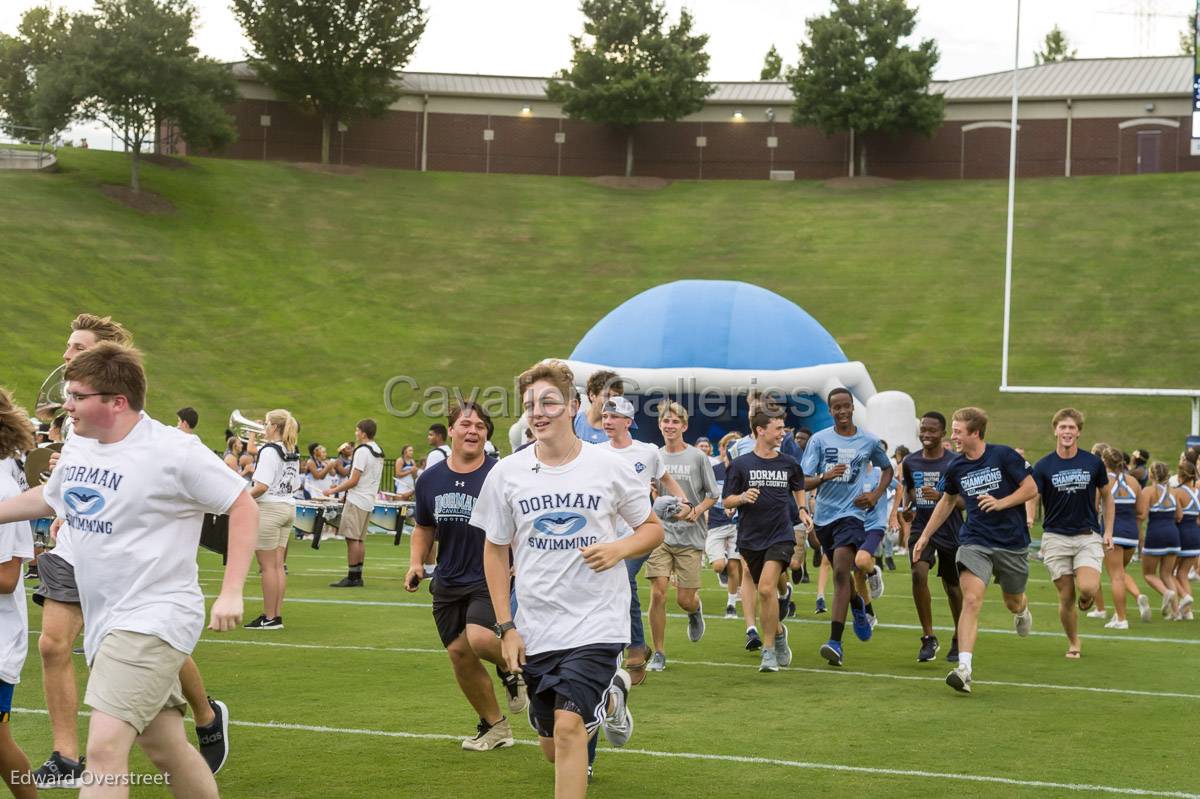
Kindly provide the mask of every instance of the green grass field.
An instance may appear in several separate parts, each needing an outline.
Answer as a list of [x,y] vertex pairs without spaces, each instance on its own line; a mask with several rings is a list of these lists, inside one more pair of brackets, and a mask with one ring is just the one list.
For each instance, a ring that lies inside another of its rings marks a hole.
[[[335,176],[285,164],[191,158],[187,170],[145,166],[143,184],[175,204],[175,214],[146,217],[103,196],[98,187],[128,182],[127,158],[123,154],[64,149],[60,174],[0,174],[1,266],[7,299],[0,377],[26,403],[59,360],[69,320],[80,310],[108,313],[127,324],[149,356],[151,412],[164,419],[185,403],[201,410],[201,434],[215,448],[232,407],[257,415],[276,405],[290,408],[304,424],[302,439],[332,443],[350,438],[355,420],[369,414],[381,420],[380,440],[390,455],[410,441],[422,447],[428,418],[387,418],[382,397],[388,378],[408,374],[424,386],[510,386],[514,375],[537,358],[565,355],[602,315],[641,290],[678,278],[742,279],[771,289],[802,305],[831,331],[850,358],[865,362],[879,388],[907,390],[921,410],[979,404],[994,413],[989,437],[1042,453],[1051,446],[1048,419],[1058,406],[1077,403],[1090,417],[1084,437],[1173,458],[1187,432],[1188,401],[999,395],[1006,183],[1002,181],[905,182],[870,191],[835,191],[814,183],[678,182],[660,191],[620,191],[573,179],[374,170]],[[1026,180],[1018,188],[1011,383],[1194,387],[1200,357],[1189,336],[1200,269],[1191,249],[1191,231],[1200,212],[1200,173],[1136,177]]]
[[[918,635],[905,559],[898,559],[898,571],[888,574],[887,594],[875,603],[882,622],[870,643],[860,643],[847,631],[845,668],[837,671],[818,657],[817,648],[828,636],[828,617],[811,615],[816,584],[796,586],[797,617],[789,622],[793,666],[774,675],[757,672],[758,655],[744,651],[742,623],[720,619],[724,592],[709,571],[704,576],[709,629],[701,643],[687,642],[683,617],[668,618],[666,672],[652,675],[631,693],[636,732],[625,752],[602,744],[591,796],[723,797],[737,795],[1052,797],[1142,792],[1147,796],[1197,796],[1194,721],[1200,702],[1200,635],[1194,623],[1132,622],[1128,632],[1104,631],[1101,620],[1081,619],[1084,657],[1068,662],[1051,585],[1041,564],[1031,563],[1030,593],[1035,633],[1019,640],[994,588],[987,597],[975,663],[975,694],[965,698],[943,685],[947,663],[917,664]],[[344,545],[328,540],[318,553],[305,545],[292,547],[284,631],[205,633],[194,654],[211,694],[228,702],[233,720],[231,759],[218,778],[224,797],[414,797],[549,796],[554,779],[524,718],[514,723],[518,746],[492,753],[463,753],[457,739],[473,731],[475,718],[457,689],[435,632],[425,586],[415,595],[401,590],[408,546],[393,547],[389,536],[369,538],[364,589],[328,589],[344,570]],[[49,725],[44,715],[36,637],[31,635],[31,651],[16,693],[12,731],[35,765],[50,752]],[[200,565],[204,593],[215,595],[221,576],[219,558],[204,552]],[[258,583],[252,574],[246,589],[248,618],[259,610]],[[947,626],[949,614],[939,587],[934,589],[935,623]],[[30,628],[37,631],[41,612],[31,604]],[[133,796],[163,796],[162,789],[140,788]],[[133,770],[154,773],[139,753]],[[85,676],[82,657],[76,658],[81,691]]]

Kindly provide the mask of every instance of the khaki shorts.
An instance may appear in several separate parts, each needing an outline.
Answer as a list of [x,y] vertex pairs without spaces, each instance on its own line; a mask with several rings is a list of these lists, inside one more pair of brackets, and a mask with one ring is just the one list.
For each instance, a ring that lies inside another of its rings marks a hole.
[[711,563],[720,560],[741,560],[737,547],[737,530],[736,525],[728,524],[709,529],[706,540],[705,553]]
[[1092,532],[1082,535],[1072,536],[1054,533],[1043,533],[1040,550],[1044,562],[1053,580],[1073,574],[1082,566],[1101,572],[1104,554],[1102,536]]
[[701,587],[702,552],[699,550],[662,544],[652,551],[646,563],[646,579],[670,577],[674,573],[677,588],[696,589]]
[[338,531],[344,538],[354,540],[364,540],[368,530],[368,523],[370,515],[370,510],[360,508],[346,501],[343,509]]
[[179,679],[179,671],[189,655],[175,649],[158,637],[124,630],[114,630],[104,637],[92,663],[84,700],[92,708],[130,724],[140,736],[161,711],[172,709],[184,713],[186,706]]
[[295,523],[295,507],[287,502],[259,502],[259,525],[255,550],[272,550],[287,546]]

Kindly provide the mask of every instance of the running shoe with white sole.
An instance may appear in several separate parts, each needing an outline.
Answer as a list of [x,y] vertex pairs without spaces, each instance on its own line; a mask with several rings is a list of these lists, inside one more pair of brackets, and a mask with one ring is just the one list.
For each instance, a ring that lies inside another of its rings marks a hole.
[[1169,618],[1172,614],[1171,607],[1172,603],[1176,596],[1176,592],[1169,589],[1163,596],[1161,608],[1161,613],[1164,618]]
[[1140,594],[1136,600],[1139,610],[1140,617],[1142,622],[1147,623],[1151,621],[1152,617],[1151,603],[1149,597],[1144,594]]
[[1021,637],[1027,637],[1032,630],[1033,620],[1028,605],[1023,612],[1015,615],[1014,622],[1016,633]]
[[815,614],[822,614],[828,612],[825,598],[821,596],[816,597],[815,610]]
[[762,651],[759,669],[760,672],[778,672],[779,668],[779,664],[776,656],[774,647],[764,647]]
[[918,656],[918,662],[927,662],[935,660],[940,647],[936,636],[931,635],[921,637],[921,645]]
[[946,683],[957,691],[964,693],[970,694],[972,682],[971,671],[960,664],[957,668],[949,673],[946,679]]
[[1127,620],[1120,620],[1115,615],[1103,626],[1108,629],[1125,630],[1129,630],[1129,624]]
[[877,564],[872,572],[867,578],[869,593],[872,600],[878,599],[884,595],[885,591],[883,572]]
[[657,672],[665,671],[666,663],[665,653],[659,651],[655,651],[646,666],[646,671]]
[[1102,619],[1107,617],[1106,611],[1094,608],[1086,613],[1087,618],[1095,618]]
[[[792,601],[792,586],[787,584],[784,596],[778,596],[779,608],[779,618],[782,619],[789,617],[789,606]],[[792,605],[792,613],[794,616],[794,605]]]
[[762,648],[762,641],[756,629],[752,627],[747,630],[745,635],[746,639],[745,648],[748,651],[755,651]]
[[819,654],[831,665],[839,667],[843,665],[843,649],[840,641],[831,639],[820,647]]
[[225,763],[229,754],[229,716],[227,706],[221,701],[208,697],[208,703],[214,714],[214,721],[203,727],[196,725],[196,731],[199,751],[213,774],[218,773]]
[[785,667],[789,666],[792,660],[792,652],[788,644],[788,634],[786,626],[782,624],[780,626],[782,632],[774,638],[774,651],[777,664],[781,667]]
[[477,732],[474,737],[464,739],[461,745],[463,750],[474,751],[488,751],[513,746],[514,740],[508,718],[503,718],[493,725],[489,725],[481,719],[477,726]]
[[703,616],[703,609],[702,602],[697,598],[698,605],[696,610],[687,614],[688,621],[687,626],[687,633],[688,637],[691,642],[698,642],[702,639],[705,632],[705,622]]
[[610,707],[602,726],[606,740],[614,747],[622,747],[627,743],[633,732],[634,720],[628,705],[628,699],[631,682],[629,674],[623,669],[617,669],[608,693]]
[[736,606],[733,604],[728,604],[725,609],[724,619],[736,619],[737,617]]
[[529,704],[527,688],[522,675],[504,671],[497,667],[497,674],[504,686],[507,697],[507,702],[510,713],[515,714],[523,712]]
[[33,774],[34,781],[38,789],[42,790],[58,788],[71,789],[81,788],[82,783],[82,777],[86,767],[86,759],[82,757],[77,761],[63,756],[57,751],[53,751],[51,755]]
[[865,609],[861,608],[851,608],[853,619],[852,625],[855,635],[861,641],[869,641],[872,636],[872,626]]

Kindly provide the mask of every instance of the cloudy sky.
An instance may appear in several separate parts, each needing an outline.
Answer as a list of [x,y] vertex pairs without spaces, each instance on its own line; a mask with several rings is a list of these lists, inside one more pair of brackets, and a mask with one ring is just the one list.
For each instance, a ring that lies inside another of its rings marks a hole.
[[[417,71],[546,76],[569,64],[569,36],[581,29],[581,15],[574,0],[425,0],[430,22],[408,68]],[[1033,64],[1033,52],[1053,25],[1060,25],[1081,58],[1174,54],[1188,14],[1196,6],[1194,0],[1023,0],[1020,55],[1021,65]],[[665,0],[673,19],[682,5],[692,9],[698,30],[709,33],[710,78],[717,80],[756,80],[764,53],[774,43],[789,63],[795,60],[796,43],[805,36],[805,18],[825,13],[831,4],[823,0]],[[1008,69],[1012,66],[1016,0],[920,0],[917,36],[936,39],[942,55],[935,76],[946,80]],[[203,54],[224,61],[241,60],[249,46],[234,18],[228,0],[193,0],[198,10],[196,44]],[[0,31],[13,33],[22,10],[33,4],[30,0],[0,1]],[[71,10],[89,9],[91,0],[56,0],[55,5]],[[108,135],[92,132],[91,146],[109,146]]]

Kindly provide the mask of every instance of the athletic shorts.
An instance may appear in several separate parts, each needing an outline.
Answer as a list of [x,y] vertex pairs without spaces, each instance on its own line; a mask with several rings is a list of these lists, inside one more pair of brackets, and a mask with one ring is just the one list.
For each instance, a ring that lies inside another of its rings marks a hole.
[[763,568],[766,562],[780,562],[786,569],[789,565],[795,550],[795,543],[788,541],[771,544],[766,550],[756,550],[740,549],[742,558],[755,584],[760,580]]
[[73,565],[51,551],[41,554],[37,559],[39,579],[39,584],[33,595],[33,601],[41,607],[47,598],[62,603],[80,605],[81,602],[77,587]]
[[860,549],[874,555],[881,545],[886,532],[885,530],[881,528],[866,530],[863,543]]
[[675,575],[676,588],[695,589],[701,588],[702,551],[692,548],[672,546],[664,543],[655,548],[647,558],[645,575],[647,579],[664,578]]
[[595,731],[603,721],[606,713],[607,695],[621,660],[624,644],[617,643],[587,645],[573,649],[552,651],[528,656],[523,671],[530,701],[528,716],[539,737],[553,738],[555,710],[564,710],[581,716],[588,734]]
[[182,692],[179,673],[188,655],[175,649],[158,637],[124,630],[115,630],[105,635],[92,662],[84,700],[86,704],[97,710],[126,722],[140,735],[162,711],[175,708],[182,716],[187,704]]
[[862,547],[866,537],[866,533],[862,520],[852,516],[840,518],[826,525],[817,525],[815,529],[817,537],[826,556],[832,560],[833,553],[836,549],[847,547],[858,549]]
[[346,501],[342,513],[338,532],[346,539],[353,540],[364,540],[368,531],[370,510],[360,508]]
[[712,528],[708,531],[705,548],[705,552],[710,562],[725,560],[741,559],[736,542],[737,532],[736,525],[728,524]]
[[[937,571],[937,576],[949,585],[957,586],[959,582],[959,571],[956,559],[957,547],[944,547],[939,545],[937,541],[931,539],[923,550],[919,562],[927,563],[932,570],[936,561]],[[910,563],[917,562],[913,556],[916,540],[920,537],[915,535],[910,538],[909,551]]]
[[1100,572],[1103,564],[1103,541],[1100,535],[1090,531],[1081,535],[1069,535],[1045,532],[1041,540],[1040,552],[1052,580],[1074,574],[1079,568],[1086,567]]
[[956,561],[960,568],[960,573],[964,570],[971,572],[986,584],[991,582],[993,575],[1005,594],[1016,595],[1024,593],[1028,578],[1028,550],[1009,550],[969,544],[960,546],[956,554]]
[[0,679],[0,724],[4,724],[8,723],[12,707],[15,685],[4,681]]
[[430,583],[430,592],[432,596],[432,611],[439,636],[443,646],[448,646],[465,631],[467,624],[474,624],[491,630],[497,623],[486,582],[458,586],[442,586],[436,577]]
[[260,551],[267,550],[273,550],[287,545],[294,526],[296,513],[295,506],[288,503],[267,501],[258,503],[259,513],[259,524],[255,549]]

